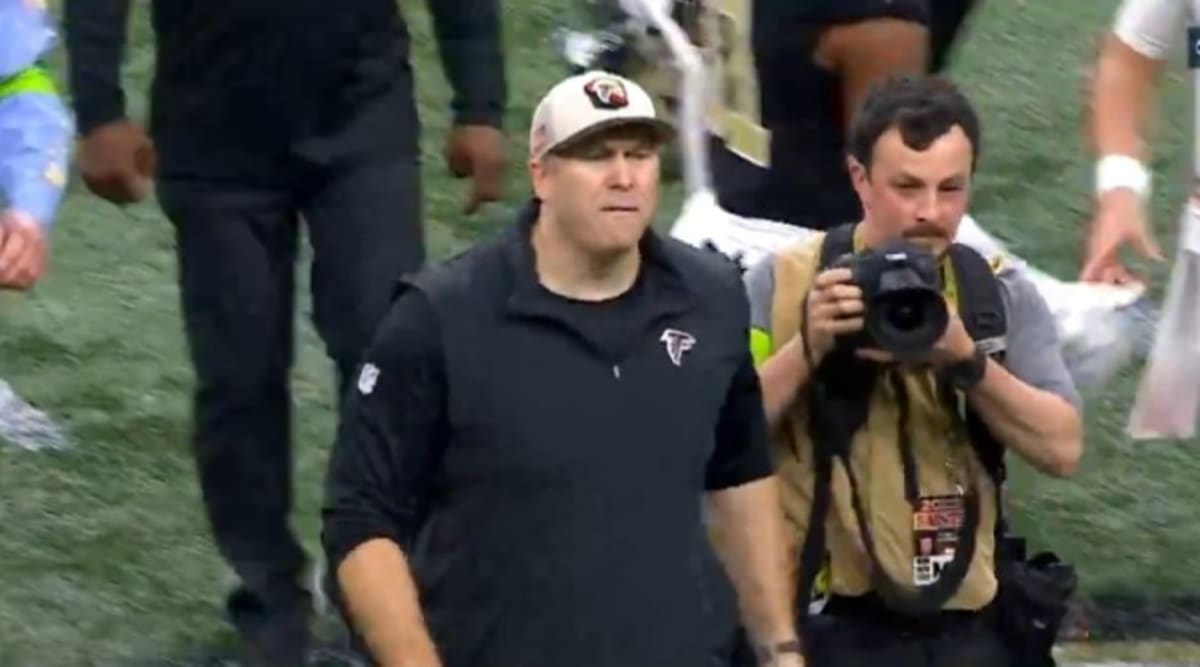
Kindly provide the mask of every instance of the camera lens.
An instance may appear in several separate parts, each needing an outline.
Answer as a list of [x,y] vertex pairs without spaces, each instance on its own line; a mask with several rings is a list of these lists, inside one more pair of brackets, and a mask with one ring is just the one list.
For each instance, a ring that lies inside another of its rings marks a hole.
[[937,260],[922,248],[901,242],[897,244],[851,256],[855,282],[863,286],[865,311],[865,330],[862,344],[886,350],[899,360],[919,359],[934,345],[944,332],[948,317],[945,301],[940,292]]
[[948,315],[944,300],[936,290],[927,288],[906,288],[877,296],[868,306],[867,327],[876,345],[890,352],[898,359],[915,359],[926,353],[941,336],[948,321]]
[[889,325],[898,330],[907,332],[912,331],[920,327],[925,319],[923,315],[923,303],[919,302],[902,301],[890,305],[886,312],[885,317]]

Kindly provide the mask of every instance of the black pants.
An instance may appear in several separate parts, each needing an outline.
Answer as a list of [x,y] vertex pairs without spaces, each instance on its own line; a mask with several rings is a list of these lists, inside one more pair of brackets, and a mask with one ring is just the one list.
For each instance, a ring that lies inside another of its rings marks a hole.
[[979,612],[944,612],[936,618],[919,621],[902,618],[880,608],[868,599],[843,599],[833,598],[820,615],[811,618],[805,633],[808,650],[807,663],[810,667],[876,667],[883,664],[892,667],[1011,667],[1012,661],[994,615],[989,609]]
[[307,605],[307,594],[298,582],[307,560],[287,521],[292,499],[290,368],[293,360],[294,280],[300,221],[305,223],[313,249],[311,279],[315,325],[338,372],[339,397],[387,307],[397,280],[405,272],[418,269],[424,259],[419,164],[413,155],[304,171],[289,187],[271,188],[172,180],[159,183],[159,198],[176,231],[182,306],[188,345],[198,380],[194,398],[193,444],[207,515],[219,550],[241,579],[241,592],[267,611]]

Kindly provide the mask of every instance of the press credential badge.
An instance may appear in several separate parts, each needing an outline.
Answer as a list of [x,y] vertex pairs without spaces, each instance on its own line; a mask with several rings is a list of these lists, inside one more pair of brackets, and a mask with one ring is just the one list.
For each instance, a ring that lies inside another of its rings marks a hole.
[[917,510],[913,514],[913,536],[914,542],[913,577],[915,586],[927,586],[937,581],[945,567],[953,561],[957,546],[958,534],[965,520],[965,505],[962,495],[921,497]]

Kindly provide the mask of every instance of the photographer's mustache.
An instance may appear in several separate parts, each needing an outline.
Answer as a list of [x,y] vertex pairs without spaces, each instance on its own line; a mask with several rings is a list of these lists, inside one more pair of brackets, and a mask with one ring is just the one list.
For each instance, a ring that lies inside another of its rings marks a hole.
[[907,230],[901,235],[905,239],[947,239],[945,231],[936,225],[922,224]]

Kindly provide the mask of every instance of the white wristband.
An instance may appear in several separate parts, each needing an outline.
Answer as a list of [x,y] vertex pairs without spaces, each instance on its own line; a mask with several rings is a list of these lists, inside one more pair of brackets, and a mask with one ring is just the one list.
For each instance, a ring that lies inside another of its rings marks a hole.
[[1110,190],[1123,187],[1131,189],[1144,199],[1150,194],[1151,174],[1140,161],[1135,158],[1124,155],[1111,154],[1103,157],[1097,162],[1095,170],[1095,190],[1098,195]]

